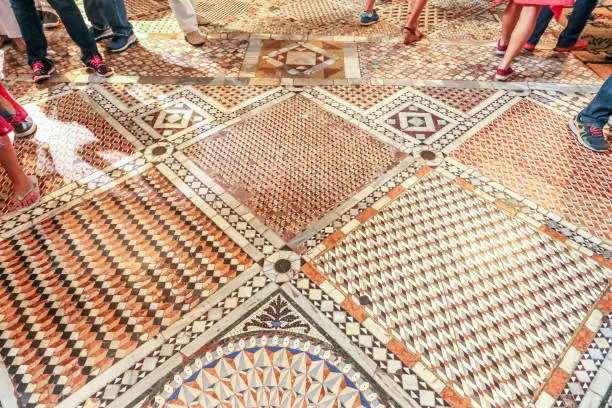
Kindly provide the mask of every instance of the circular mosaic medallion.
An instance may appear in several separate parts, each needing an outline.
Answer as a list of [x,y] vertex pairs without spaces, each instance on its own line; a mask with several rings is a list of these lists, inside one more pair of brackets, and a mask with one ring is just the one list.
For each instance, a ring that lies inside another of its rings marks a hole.
[[197,360],[174,377],[155,398],[155,407],[242,407],[247,408],[262,407],[362,407],[381,408],[382,406],[376,393],[366,379],[349,364],[329,350],[298,338],[279,336],[271,337],[259,336],[228,343]]

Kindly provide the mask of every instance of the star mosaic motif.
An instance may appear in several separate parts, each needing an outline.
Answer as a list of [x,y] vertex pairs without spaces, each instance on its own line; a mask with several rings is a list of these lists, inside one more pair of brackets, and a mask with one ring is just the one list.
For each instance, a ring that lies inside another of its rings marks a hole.
[[[138,42],[120,53],[106,52],[110,39],[97,44],[114,75],[103,79],[83,66],[80,49],[61,26],[44,30],[56,71],[47,82],[33,83],[27,54],[3,39],[5,16],[0,17],[0,75],[4,86],[38,126],[34,134],[0,145],[0,159],[12,144],[24,174],[36,176],[41,199],[35,206],[15,212],[13,173],[0,170],[0,408],[266,408],[270,407],[431,408],[608,408],[612,382],[612,151],[593,152],[569,125],[605,88],[612,70],[605,54],[612,37],[612,0],[600,1],[583,33],[587,48],[564,53],[553,49],[574,10],[569,6],[543,35],[534,53],[521,53],[512,64],[516,74],[506,82],[494,81],[501,58],[494,53],[505,9],[486,0],[429,0],[418,21],[425,38],[407,46],[402,39],[412,2],[388,1],[375,5],[380,20],[361,26],[362,0],[196,1],[203,44],[190,45],[167,1],[124,0]],[[0,95],[0,108],[14,104]]]

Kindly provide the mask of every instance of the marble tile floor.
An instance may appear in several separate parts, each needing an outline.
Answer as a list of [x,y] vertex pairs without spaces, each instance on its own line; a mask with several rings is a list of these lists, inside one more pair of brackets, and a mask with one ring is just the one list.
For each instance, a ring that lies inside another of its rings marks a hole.
[[[217,25],[208,29],[211,43],[194,50],[184,45],[163,1],[126,1],[142,44],[113,59],[118,75],[110,82],[84,76],[67,38],[57,30],[49,38],[63,75],[42,86],[31,85],[20,54],[8,49],[4,59],[5,84],[40,125],[36,135],[14,143],[23,166],[41,179],[41,205],[16,215],[6,203],[11,190],[4,174],[0,174],[0,408],[250,407],[606,407],[612,386],[612,153],[597,154],[580,147],[565,124],[590,101],[601,79],[573,55],[561,58],[544,48],[512,84],[493,84],[487,74],[492,58],[489,45],[500,13],[480,2],[435,1],[427,8],[422,25],[431,31],[427,43],[406,49],[395,41],[395,31],[410,4],[393,0],[380,8],[389,18],[368,37],[354,22],[355,1],[232,0],[215,7],[198,5]],[[464,34],[475,24],[481,27],[467,41]]]

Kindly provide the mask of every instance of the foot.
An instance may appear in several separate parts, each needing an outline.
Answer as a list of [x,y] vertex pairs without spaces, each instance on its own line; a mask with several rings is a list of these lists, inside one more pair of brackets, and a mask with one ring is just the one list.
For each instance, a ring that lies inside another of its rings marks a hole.
[[87,67],[95,72],[95,74],[101,77],[111,77],[114,73],[110,67],[104,62],[101,56],[97,54],[87,61],[85,64]]
[[206,42],[206,38],[203,34],[196,30],[185,35],[185,38],[188,43],[194,46],[198,46],[203,44]]
[[557,45],[554,50],[561,53],[566,53],[572,51],[584,50],[588,45],[588,40],[584,39],[580,39],[571,47],[561,47]]
[[505,55],[508,46],[507,44],[503,45],[502,46],[501,39],[499,39],[497,43],[497,46],[495,52],[496,54],[501,56]]
[[569,128],[576,136],[581,144],[591,150],[598,152],[604,152],[609,149],[609,145],[606,140],[602,128],[587,125],[582,122],[578,116],[569,120]]
[[22,119],[18,116],[17,121],[12,121],[11,125],[14,129],[14,133],[16,138],[24,138],[29,136],[36,132],[37,128],[36,124],[34,122],[30,116],[26,116],[26,117]]
[[39,202],[41,197],[40,192],[39,183],[35,175],[28,175],[23,183],[16,183],[13,188],[14,194],[12,198],[14,209],[18,211],[23,211],[35,205]]
[[404,44],[407,45],[421,40],[423,36],[421,32],[416,28],[404,27],[405,34],[404,35]]
[[497,81],[505,81],[509,79],[514,75],[514,71],[511,67],[505,68],[507,69],[498,68],[496,72],[495,79]]
[[36,61],[31,64],[32,74],[34,82],[38,84],[48,80],[55,71],[54,65],[51,60],[46,59],[44,60]]
[[210,25],[211,23],[211,21],[207,18],[204,16],[200,14],[196,14],[197,22],[198,25]]
[[536,46],[528,43],[525,43],[523,47],[524,50],[529,52],[533,52],[535,50]]
[[55,28],[55,27],[59,26],[59,16],[54,12],[50,10],[44,9],[42,11],[42,23],[44,28],[47,29]]
[[131,33],[128,37],[123,36],[119,37],[120,36],[113,37],[113,39],[106,47],[109,52],[114,53],[118,53],[122,52],[126,50],[131,46],[137,43],[138,40],[134,33]]
[[361,17],[361,25],[364,26],[368,26],[376,23],[380,20],[379,16],[376,11],[377,10],[372,10],[372,14],[371,15],[366,12],[366,11],[362,12]]
[[92,27],[89,28],[89,31],[96,42],[98,42],[105,39],[112,38],[114,34],[113,33],[112,29],[108,28],[106,28],[102,30],[96,28],[92,26]]

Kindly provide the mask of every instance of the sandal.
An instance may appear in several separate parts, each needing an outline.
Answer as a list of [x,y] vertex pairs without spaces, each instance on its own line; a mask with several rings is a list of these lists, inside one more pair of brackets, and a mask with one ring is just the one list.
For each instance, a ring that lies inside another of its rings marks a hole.
[[[15,210],[15,213],[20,213],[29,209],[37,205],[41,198],[39,183],[37,177],[33,175],[27,175],[28,179],[32,182],[32,185],[25,194],[21,196],[17,194],[13,195],[13,202]],[[29,196],[34,193],[38,196],[31,204],[26,206],[23,202]]]
[[412,43],[420,41],[423,37],[423,35],[417,28],[403,27],[404,32],[405,30],[404,41],[404,45],[408,45]]

